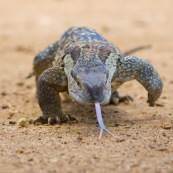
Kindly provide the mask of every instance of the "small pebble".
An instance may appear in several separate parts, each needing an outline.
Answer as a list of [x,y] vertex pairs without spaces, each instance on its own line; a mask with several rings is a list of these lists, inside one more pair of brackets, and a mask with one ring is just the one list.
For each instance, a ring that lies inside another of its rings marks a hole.
[[167,97],[165,96],[161,97],[164,99],[167,99]]
[[162,103],[156,103],[156,106],[160,107],[164,107],[164,104]]
[[1,92],[2,97],[3,96],[6,96],[8,94],[5,92]]
[[6,104],[4,104],[3,106],[2,104],[2,109],[6,109],[10,108],[10,106]]
[[29,124],[34,124],[34,120],[32,119],[30,119],[29,122]]
[[25,84],[22,82],[18,82],[17,85],[19,86],[23,86]]
[[94,159],[98,160],[100,158],[94,154],[93,156],[93,160]]
[[162,132],[162,136],[166,137],[168,135],[164,132]]
[[18,121],[18,126],[22,127],[26,127],[27,126],[27,122],[26,118],[20,118]]
[[77,137],[76,142],[81,142],[82,141],[82,137]]
[[132,139],[137,140],[138,138],[137,137],[133,137]]
[[35,159],[31,158],[29,159],[27,160],[29,161],[33,161]]
[[18,111],[16,110],[10,110],[9,112],[9,116],[11,116],[11,117],[16,113],[18,113]]
[[116,127],[121,125],[119,123],[115,123],[114,126]]
[[55,129],[58,129],[62,127],[58,124],[56,124],[55,127]]
[[171,126],[169,125],[164,125],[163,128],[167,130],[170,130],[171,128]]
[[116,142],[122,142],[126,140],[122,137],[118,137],[117,139],[116,137]]
[[23,152],[24,154],[24,150],[23,149],[19,149],[18,151],[17,149],[17,152],[22,154]]
[[154,149],[156,147],[153,145],[149,145],[150,150],[151,149]]
[[157,150],[160,151],[167,151],[168,149],[164,146],[159,147]]
[[26,86],[27,89],[31,89],[33,87],[29,85]]
[[13,125],[17,123],[16,122],[11,120],[10,122],[9,120],[9,124]]
[[131,136],[131,133],[128,133],[127,131],[126,136]]
[[125,126],[125,128],[131,128],[131,126],[127,126],[129,125]]
[[81,132],[79,131],[75,132],[78,134],[81,134]]
[[16,110],[9,110],[9,115],[8,119],[10,119],[17,113],[19,112]]

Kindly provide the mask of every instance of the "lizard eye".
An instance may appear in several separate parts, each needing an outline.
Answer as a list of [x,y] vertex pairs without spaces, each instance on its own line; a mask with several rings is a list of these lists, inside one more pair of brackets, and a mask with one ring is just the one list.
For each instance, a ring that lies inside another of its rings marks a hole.
[[79,88],[82,89],[82,86],[79,80],[76,81]]
[[76,81],[77,85],[81,88],[81,84],[79,80],[78,81],[77,76],[75,72],[73,71],[75,70],[71,70],[71,74],[72,78]]
[[80,83],[81,82],[77,81],[77,85],[80,87]]

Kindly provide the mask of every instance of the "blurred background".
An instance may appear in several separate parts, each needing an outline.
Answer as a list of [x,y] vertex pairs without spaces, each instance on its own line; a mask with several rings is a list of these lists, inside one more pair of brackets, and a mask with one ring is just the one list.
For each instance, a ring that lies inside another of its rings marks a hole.
[[0,0],[0,58],[2,67],[0,69],[2,86],[5,81],[10,84],[9,75],[17,78],[26,76],[32,69],[33,57],[39,52],[52,43],[58,40],[65,30],[73,26],[87,26],[97,30],[100,33],[108,40],[114,43],[123,51],[128,50],[137,46],[146,45],[151,45],[152,49],[136,52],[135,55],[148,60],[155,65],[165,81],[172,80],[172,76],[168,74],[168,66],[173,73],[172,65],[173,66],[172,58],[173,38],[173,24],[172,20],[173,16],[172,8],[173,2],[164,0],[132,0],[128,1],[116,0],[47,0],[5,0]]
[[132,0],[128,1],[116,0],[72,0],[74,1],[66,0],[17,0],[0,0],[0,21],[1,51],[7,48],[7,44],[12,47],[17,46],[22,46],[27,47],[36,51],[59,39],[60,35],[68,28],[72,26],[87,26],[95,29],[102,34],[109,40],[119,45],[120,48],[128,48],[143,44],[151,44],[155,47],[164,47],[159,43],[164,42],[168,42],[173,35],[172,32],[172,2],[165,0]]

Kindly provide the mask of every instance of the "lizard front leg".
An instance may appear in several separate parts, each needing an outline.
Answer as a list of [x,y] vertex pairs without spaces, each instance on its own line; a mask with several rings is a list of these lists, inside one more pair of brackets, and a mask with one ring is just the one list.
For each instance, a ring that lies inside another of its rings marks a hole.
[[155,105],[155,101],[159,98],[162,92],[163,84],[161,79],[155,68],[148,62],[139,58],[132,56],[125,56],[127,57],[118,58],[117,61],[117,70],[114,77],[116,77],[113,79],[123,83],[124,82],[135,79],[143,85],[144,87],[148,92],[148,102],[150,106],[154,106]]
[[63,71],[58,67],[51,67],[53,68],[49,68],[42,73],[39,77],[37,81],[37,90],[38,102],[41,109],[43,113],[43,115],[39,117],[39,118],[35,120],[35,123],[39,123],[38,122],[43,124],[48,123],[53,124],[63,122],[65,121],[65,118],[62,111],[61,104],[61,100],[59,94],[59,92],[67,91],[67,78]]

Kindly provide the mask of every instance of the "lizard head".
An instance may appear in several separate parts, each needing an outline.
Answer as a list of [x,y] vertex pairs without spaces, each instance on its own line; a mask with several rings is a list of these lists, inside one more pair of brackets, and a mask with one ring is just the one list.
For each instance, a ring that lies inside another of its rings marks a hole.
[[98,66],[94,66],[89,68],[84,66],[82,67],[76,67],[72,70],[71,71],[70,77],[68,83],[69,81],[69,93],[73,101],[74,100],[78,102],[78,103],[88,105],[92,104],[92,105],[96,102],[98,102],[102,104],[106,104],[109,100],[108,94],[107,91],[107,80],[108,74],[104,66],[100,65]]
[[68,50],[71,50],[66,55],[63,60],[65,65],[64,70],[66,75],[68,79],[68,90],[69,94],[72,99],[72,100],[84,105],[94,105],[95,102],[98,102],[103,105],[109,103],[111,95],[111,83],[113,76],[114,73],[116,69],[116,62],[114,58],[114,56],[110,55],[107,59],[106,61],[102,61],[100,57],[96,56],[87,55],[86,46],[85,48],[83,52],[82,52],[80,47],[76,47]]

